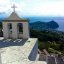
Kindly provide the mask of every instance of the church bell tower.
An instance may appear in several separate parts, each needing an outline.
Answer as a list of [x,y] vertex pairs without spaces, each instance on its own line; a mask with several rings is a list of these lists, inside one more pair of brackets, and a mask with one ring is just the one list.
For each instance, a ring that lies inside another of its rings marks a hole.
[[[17,7],[15,5],[12,6],[13,9],[13,11],[9,17],[3,20],[3,35],[5,39],[10,39],[11,38],[11,39],[19,39],[19,38],[29,38],[30,36],[29,36],[29,20],[28,19],[23,19],[18,16],[18,14],[16,13],[15,8]],[[20,25],[20,28],[19,28]],[[22,25],[22,26],[21,26]],[[21,28],[22,27],[22,28]]]

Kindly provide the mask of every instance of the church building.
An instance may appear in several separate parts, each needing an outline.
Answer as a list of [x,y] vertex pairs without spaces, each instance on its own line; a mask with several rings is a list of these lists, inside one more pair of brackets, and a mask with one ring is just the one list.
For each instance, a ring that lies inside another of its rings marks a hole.
[[[15,5],[13,5],[13,8],[14,10],[10,16],[3,21],[3,34],[4,34],[4,38],[7,39],[9,38],[17,39],[17,38],[29,38],[29,20],[28,19],[23,19],[21,18],[16,14],[16,12],[15,12]],[[23,25],[21,26],[21,25]],[[22,27],[22,28],[21,28]],[[21,30],[20,29],[21,29]]]
[[20,18],[18,14],[16,13],[15,9],[15,5],[13,5],[12,9],[13,7],[13,11],[9,17],[4,19],[2,23],[3,23],[3,38],[0,38],[0,64],[48,64],[44,61],[38,61],[38,56],[39,58],[38,51],[38,39],[36,38],[30,38],[29,24],[29,20],[27,19]]

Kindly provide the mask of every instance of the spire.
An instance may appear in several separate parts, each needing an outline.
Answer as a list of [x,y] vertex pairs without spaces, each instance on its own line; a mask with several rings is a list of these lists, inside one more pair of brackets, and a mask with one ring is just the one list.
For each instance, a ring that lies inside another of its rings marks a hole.
[[13,12],[15,12],[15,8],[17,8],[14,3],[13,6],[10,8],[13,8]]

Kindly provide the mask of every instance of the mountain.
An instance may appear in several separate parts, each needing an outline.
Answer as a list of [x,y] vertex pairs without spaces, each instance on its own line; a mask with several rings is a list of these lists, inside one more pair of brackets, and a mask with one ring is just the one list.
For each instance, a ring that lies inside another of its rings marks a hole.
[[41,30],[52,29],[56,29],[60,26],[54,21],[46,22],[38,21],[36,22],[34,22],[30,23],[30,28],[37,30]]

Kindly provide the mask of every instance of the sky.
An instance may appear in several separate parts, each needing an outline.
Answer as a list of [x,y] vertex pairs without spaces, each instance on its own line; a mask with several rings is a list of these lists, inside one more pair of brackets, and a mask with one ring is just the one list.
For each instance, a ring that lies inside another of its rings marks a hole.
[[64,0],[0,0],[0,15],[8,15],[14,10],[10,7],[14,4],[15,4],[17,8],[16,7],[16,12],[21,16],[64,16]]

